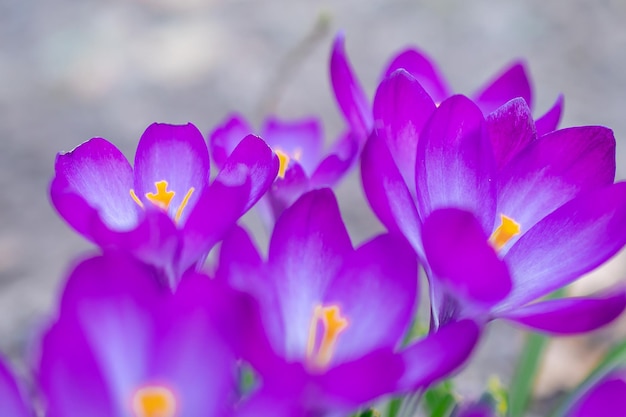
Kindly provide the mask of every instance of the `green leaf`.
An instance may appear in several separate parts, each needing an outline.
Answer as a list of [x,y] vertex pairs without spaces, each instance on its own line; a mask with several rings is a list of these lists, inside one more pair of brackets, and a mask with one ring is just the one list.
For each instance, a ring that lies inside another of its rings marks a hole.
[[423,400],[423,406],[426,412],[429,417],[449,417],[457,402],[457,401],[453,388],[453,384],[449,379],[429,389],[424,393]]

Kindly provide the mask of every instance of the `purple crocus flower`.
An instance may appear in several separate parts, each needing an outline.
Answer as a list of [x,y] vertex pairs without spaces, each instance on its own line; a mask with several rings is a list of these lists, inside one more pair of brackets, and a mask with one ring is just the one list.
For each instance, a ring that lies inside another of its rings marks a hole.
[[289,401],[295,409],[303,409],[303,415],[320,415],[331,410],[345,413],[385,393],[414,390],[446,375],[460,365],[470,353],[478,337],[477,325],[467,320],[445,326],[438,332],[406,348],[402,348],[402,339],[411,322],[417,301],[417,262],[411,247],[400,237],[389,234],[381,235],[354,250],[344,225],[333,193],[327,188],[306,193],[284,212],[277,222],[270,240],[268,259],[264,261],[243,229],[236,229],[223,242],[217,276],[226,278],[234,287],[247,292],[257,299],[259,307],[258,323],[247,326],[254,335],[244,356],[264,381],[257,398],[251,400],[250,406],[270,404],[274,400],[283,404],[282,409],[291,409],[283,403]]
[[230,415],[237,396],[236,360],[230,345],[243,323],[238,318],[239,298],[206,276],[192,273],[183,280],[174,294],[165,290],[154,281],[152,269],[125,255],[111,254],[89,259],[78,265],[69,278],[62,297],[58,319],[43,336],[38,374],[47,417],[164,417],[223,416]]
[[568,410],[556,414],[565,417],[594,417],[598,416],[609,417],[622,417],[626,416],[626,401],[623,400],[626,396],[626,371],[623,369],[617,369],[608,373],[585,389],[581,393]]
[[221,171],[209,186],[209,156],[206,143],[197,128],[191,124],[181,125],[153,124],[143,134],[138,145],[133,169],[125,157],[114,145],[102,138],[94,138],[80,145],[70,152],[58,154],[55,165],[55,175],[50,190],[52,202],[60,214],[75,230],[104,249],[115,248],[126,250],[139,258],[160,268],[172,285],[187,268],[202,261],[210,249],[261,196],[271,184],[278,169],[278,159],[258,137],[246,136],[221,166]]
[[615,169],[615,139],[609,129],[597,125],[556,130],[539,138],[528,107],[522,99],[512,100],[485,118],[479,107],[465,96],[452,96],[437,107],[418,82],[406,71],[398,70],[380,84],[374,103],[374,112],[377,128],[368,141],[362,155],[362,176],[364,189],[373,210],[389,230],[402,232],[423,260],[430,279],[432,304],[435,323],[463,316],[491,318],[504,317],[535,328],[560,333],[587,331],[610,321],[623,310],[626,301],[623,289],[591,299],[550,301],[527,306],[530,302],[568,284],[605,261],[621,249],[626,241],[626,183],[613,184]]
[[[345,38],[343,33],[339,33],[335,39],[331,56],[330,75],[337,102],[355,136],[360,138],[362,145],[366,141],[374,125],[375,118],[372,113],[372,107],[368,98],[354,73],[345,51]],[[525,68],[522,62],[514,62],[470,96],[486,116],[514,98],[522,98],[532,110],[533,105],[531,84]],[[414,77],[423,87],[425,94],[438,104],[454,94],[452,90],[433,61],[423,52],[415,48],[407,48],[393,57],[383,72],[381,79],[386,78],[399,69],[404,69]],[[559,96],[552,108],[536,121],[536,127],[539,137],[556,129],[563,111],[563,97]]]
[[[321,125],[315,117],[291,121],[284,121],[274,117],[265,119],[260,135],[278,156],[280,163],[278,175],[272,186],[259,202],[257,207],[269,231],[283,210],[297,200],[301,195],[310,190],[323,187],[333,187],[353,166],[357,156],[358,146],[353,135],[344,133],[325,156],[322,151],[324,143]],[[243,137],[255,131],[241,115],[233,114],[212,132],[209,141],[212,156],[217,166],[221,168]]]
[[10,371],[3,358],[0,357],[0,415],[4,417],[34,417],[35,415],[31,406],[27,401],[22,390],[11,371]]

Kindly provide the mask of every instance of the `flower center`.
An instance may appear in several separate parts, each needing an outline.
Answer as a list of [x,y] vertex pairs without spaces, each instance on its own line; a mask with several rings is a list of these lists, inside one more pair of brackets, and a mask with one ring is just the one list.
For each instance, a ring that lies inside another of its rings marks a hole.
[[[340,334],[348,327],[348,320],[341,316],[340,310],[338,306],[334,305],[327,306],[317,305],[314,309],[309,329],[306,354],[307,365],[311,368],[317,370],[323,369],[327,367],[331,360]],[[318,327],[321,327],[321,337],[318,337]]]
[[[156,193],[151,192],[145,193],[145,198],[151,203],[164,211],[169,211],[171,201],[174,197],[176,193],[174,191],[168,190],[168,181],[162,180],[155,183]],[[187,192],[180,205],[177,209],[174,218],[177,223],[182,216],[184,210],[195,188],[191,187]],[[144,204],[132,188],[130,191],[131,198],[142,208],[144,208]]]
[[517,235],[521,232],[521,225],[513,220],[513,219],[501,214],[501,222],[497,229],[493,232],[489,239],[490,244],[498,251],[502,249],[508,242],[512,238]]
[[289,163],[292,158],[296,161],[299,161],[302,155],[302,151],[300,148],[296,148],[296,149],[291,156],[286,152],[279,148],[275,148],[274,150],[279,160],[279,164],[278,177],[282,179],[285,177],[285,174],[288,167]]
[[135,417],[174,417],[176,413],[176,400],[172,392],[168,389],[162,386],[146,386],[137,390],[133,397],[132,404],[133,412]]

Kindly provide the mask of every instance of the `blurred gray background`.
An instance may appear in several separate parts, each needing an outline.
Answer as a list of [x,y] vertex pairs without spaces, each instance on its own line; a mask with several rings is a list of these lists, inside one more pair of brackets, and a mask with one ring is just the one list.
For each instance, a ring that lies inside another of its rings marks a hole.
[[[417,45],[437,61],[457,92],[471,93],[512,60],[525,58],[534,83],[535,114],[544,112],[560,92],[566,96],[563,126],[598,124],[614,128],[618,143],[618,179],[626,178],[626,2],[619,0],[519,0],[506,2],[495,0],[454,1],[446,0],[347,0],[343,1],[251,0],[0,0],[0,351],[16,356],[55,306],[53,297],[60,292],[68,261],[91,246],[59,220],[48,203],[47,188],[52,175],[55,152],[69,149],[94,136],[106,137],[132,158],[137,140],[150,122],[194,123],[206,134],[231,111],[239,111],[258,125],[267,110],[288,118],[317,114],[323,119],[328,140],[332,139],[344,128],[329,87],[328,60],[333,35],[340,29],[346,32],[348,54],[368,93],[373,94],[381,69],[391,54],[408,45]],[[561,339],[552,344],[537,388],[538,406],[581,379],[611,340],[626,335],[626,325],[618,324],[590,336]],[[506,383],[524,334],[498,323],[480,348],[476,362],[460,376],[469,394],[478,393],[491,373],[499,373]],[[339,186],[339,199],[355,244],[382,229],[365,207],[356,173]],[[619,258],[572,289],[579,294],[607,286],[626,276],[624,261]]]

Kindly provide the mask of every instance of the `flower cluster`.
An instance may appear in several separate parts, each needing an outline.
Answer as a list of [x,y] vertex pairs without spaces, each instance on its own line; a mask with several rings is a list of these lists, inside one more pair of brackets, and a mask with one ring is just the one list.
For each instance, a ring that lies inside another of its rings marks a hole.
[[[324,157],[321,126],[316,117],[287,122],[270,116],[258,133],[239,115],[232,115],[205,137],[194,125],[153,124],[141,135],[133,164],[108,140],[96,137],[57,157],[49,197],[61,217],[76,231],[99,247],[99,254],[77,261],[68,278],[56,313],[40,336],[32,359],[34,389],[28,392],[0,362],[0,415],[65,417],[348,416],[388,396],[416,399],[436,382],[451,376],[467,361],[489,321],[502,318],[532,329],[561,335],[591,331],[615,319],[626,307],[626,291],[620,286],[586,298],[541,299],[605,262],[626,244],[626,183],[615,183],[615,141],[612,131],[600,125],[557,129],[563,106],[562,96],[544,116],[533,118],[531,88],[523,64],[515,63],[471,97],[453,94],[433,62],[418,49],[405,50],[390,60],[371,103],[350,66],[341,33],[335,40],[330,59],[332,86],[347,127]],[[354,247],[331,187],[358,164],[368,205],[388,231]],[[624,391],[623,372],[614,372],[572,407],[571,416],[586,416],[605,399]],[[267,248],[261,248],[238,220],[256,206],[271,234]],[[428,282],[429,330],[420,331],[418,273],[422,269]],[[498,415],[491,403],[459,404],[455,416]],[[211,158],[218,171],[211,182]]]

